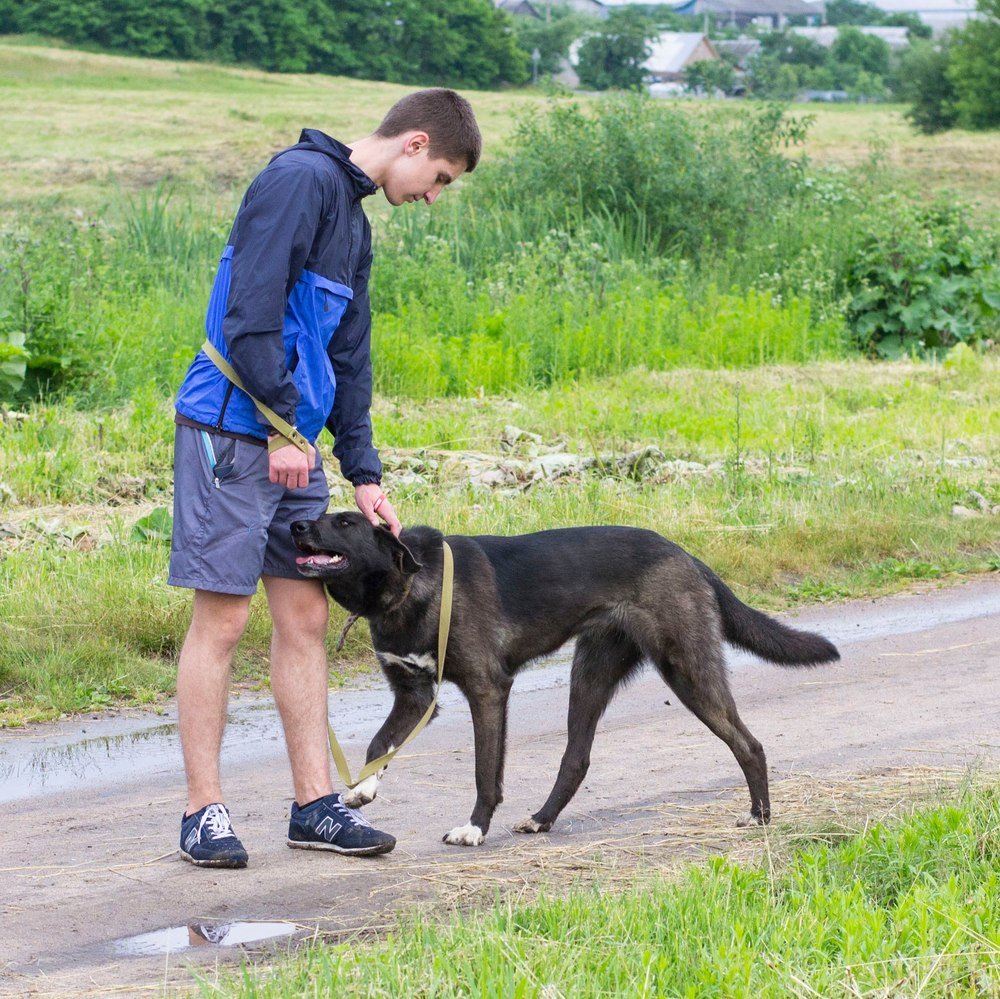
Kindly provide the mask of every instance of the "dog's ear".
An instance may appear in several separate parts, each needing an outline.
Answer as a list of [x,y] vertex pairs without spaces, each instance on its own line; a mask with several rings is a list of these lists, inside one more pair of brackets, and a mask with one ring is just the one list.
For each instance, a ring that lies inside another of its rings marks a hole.
[[377,538],[382,545],[387,548],[398,568],[404,575],[414,574],[422,568],[422,564],[417,561],[408,547],[402,542],[385,526],[380,525],[375,528]]

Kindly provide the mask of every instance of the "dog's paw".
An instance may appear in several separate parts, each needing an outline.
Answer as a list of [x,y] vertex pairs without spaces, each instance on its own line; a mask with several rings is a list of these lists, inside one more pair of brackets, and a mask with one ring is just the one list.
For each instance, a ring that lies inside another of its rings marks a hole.
[[443,841],[449,845],[472,846],[480,846],[484,841],[485,835],[478,826],[471,824],[466,824],[465,826],[457,827],[453,829],[443,837]]
[[382,771],[372,774],[353,788],[344,791],[341,795],[342,802],[349,808],[356,809],[376,799],[378,785]]
[[765,818],[752,812],[747,812],[737,819],[736,827],[759,826],[764,826],[769,820],[769,816]]
[[528,817],[513,825],[513,831],[518,833],[531,834],[547,832],[551,829],[551,823],[541,823],[537,821],[532,817]]

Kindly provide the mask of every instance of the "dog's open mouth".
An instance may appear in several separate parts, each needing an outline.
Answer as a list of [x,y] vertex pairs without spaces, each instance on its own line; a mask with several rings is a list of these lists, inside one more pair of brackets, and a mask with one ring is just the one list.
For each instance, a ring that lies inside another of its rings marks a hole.
[[349,566],[350,562],[347,556],[339,553],[312,552],[296,558],[296,564],[299,572],[305,575],[310,575],[345,569]]

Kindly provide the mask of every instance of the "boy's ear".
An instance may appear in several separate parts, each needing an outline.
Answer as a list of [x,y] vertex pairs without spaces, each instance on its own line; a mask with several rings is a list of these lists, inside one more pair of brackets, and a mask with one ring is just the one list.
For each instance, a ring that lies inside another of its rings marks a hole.
[[408,155],[414,155],[418,154],[429,146],[430,139],[427,133],[421,130],[417,130],[408,134],[404,146],[404,152]]
[[380,525],[374,529],[379,543],[388,550],[399,571],[406,575],[414,574],[422,569],[422,564],[417,561],[408,547],[404,544],[384,525]]

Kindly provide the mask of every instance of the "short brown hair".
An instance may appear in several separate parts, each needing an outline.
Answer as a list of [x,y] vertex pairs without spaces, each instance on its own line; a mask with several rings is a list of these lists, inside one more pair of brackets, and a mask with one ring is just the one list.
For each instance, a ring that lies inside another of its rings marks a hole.
[[440,157],[454,163],[465,162],[468,173],[474,169],[480,158],[482,141],[480,131],[471,106],[467,100],[452,90],[444,88],[431,88],[409,94],[395,103],[384,117],[375,134],[388,139],[415,129],[425,131],[429,138],[429,150],[435,158]]

